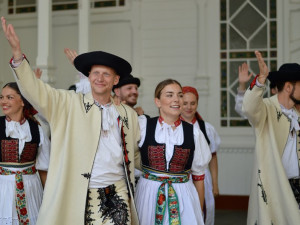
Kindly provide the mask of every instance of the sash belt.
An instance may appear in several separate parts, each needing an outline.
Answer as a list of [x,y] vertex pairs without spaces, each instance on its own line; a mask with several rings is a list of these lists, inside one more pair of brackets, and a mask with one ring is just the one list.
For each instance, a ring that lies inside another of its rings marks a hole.
[[166,207],[166,201],[165,184],[169,183],[168,184],[168,204],[169,220],[169,224],[172,225],[179,225],[181,224],[178,198],[175,190],[172,185],[172,183],[185,183],[189,181],[189,177],[190,176],[186,175],[175,177],[159,177],[144,171],[143,177],[150,180],[160,182],[162,183],[158,189],[156,206],[155,225],[162,225],[163,223],[164,216]]
[[22,225],[29,225],[30,223],[28,213],[26,206],[26,197],[24,187],[23,178],[23,174],[34,174],[36,173],[36,169],[34,165],[30,167],[21,171],[14,171],[4,168],[0,166],[0,175],[11,175],[15,174],[16,190],[15,189],[16,201],[16,208],[18,215],[19,223]]

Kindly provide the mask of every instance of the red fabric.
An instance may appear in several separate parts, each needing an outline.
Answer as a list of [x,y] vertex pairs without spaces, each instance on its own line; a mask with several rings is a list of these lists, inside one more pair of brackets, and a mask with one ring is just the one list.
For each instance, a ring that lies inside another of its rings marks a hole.
[[[174,123],[175,127],[178,127],[181,123],[181,118],[179,117]],[[161,125],[164,120],[160,115],[158,120]]]
[[192,175],[192,179],[195,181],[199,181],[204,180],[205,176],[205,174],[201,175]]
[[258,76],[257,74],[251,83],[250,86],[250,90],[252,90],[256,83],[257,77],[258,79],[259,73]]
[[182,89],[183,94],[188,93],[193,93],[196,97],[198,102],[199,96],[197,91],[194,87],[188,86],[184,86]]

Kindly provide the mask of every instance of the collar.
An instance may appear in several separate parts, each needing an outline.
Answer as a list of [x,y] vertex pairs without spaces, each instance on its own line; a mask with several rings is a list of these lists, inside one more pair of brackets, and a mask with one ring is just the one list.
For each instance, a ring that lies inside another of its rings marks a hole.
[[[19,125],[23,125],[26,121],[26,118],[25,117],[21,117],[23,118],[19,121],[17,121],[21,124]],[[6,115],[6,120],[9,122],[13,121],[7,116]]]
[[98,102],[95,100],[94,101],[95,105],[96,105],[100,108],[107,108],[111,106],[112,105],[112,101],[111,101],[108,103],[104,105],[102,105]]
[[[191,122],[191,124],[195,124],[197,121],[197,117],[196,119],[195,115]],[[181,121],[185,121],[185,120],[181,115],[180,117]]]
[[[174,122],[174,124],[170,126],[173,126],[178,127],[181,123],[181,117],[180,117]],[[165,123],[163,118],[160,116],[159,116],[158,120],[161,125],[164,123]]]

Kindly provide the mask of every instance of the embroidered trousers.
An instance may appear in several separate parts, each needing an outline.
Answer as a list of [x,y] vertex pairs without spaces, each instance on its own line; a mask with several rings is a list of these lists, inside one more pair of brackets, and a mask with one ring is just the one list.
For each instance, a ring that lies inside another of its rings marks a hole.
[[131,225],[131,217],[130,213],[128,192],[126,184],[124,180],[123,180],[116,183],[105,188],[98,188],[88,189],[85,217],[85,225]]

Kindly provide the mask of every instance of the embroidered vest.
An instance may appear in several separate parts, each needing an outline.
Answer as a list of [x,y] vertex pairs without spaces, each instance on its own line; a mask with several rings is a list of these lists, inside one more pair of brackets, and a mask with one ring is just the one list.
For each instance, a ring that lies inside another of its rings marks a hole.
[[183,144],[179,146],[177,145],[174,146],[174,152],[169,164],[169,168],[167,171],[165,145],[164,143],[157,143],[155,140],[155,130],[157,123],[158,117],[154,118],[147,118],[147,124],[145,140],[140,150],[141,152],[142,166],[147,169],[153,170],[158,172],[169,173],[182,173],[187,171],[191,169],[192,164],[194,156],[194,152],[195,148],[193,130],[193,125],[190,124],[182,120],[183,131],[184,135],[184,140]]
[[20,157],[19,156],[19,140],[14,138],[8,137],[6,137],[6,132],[5,134],[6,127],[5,120],[5,116],[1,117],[0,118],[0,162],[24,163],[27,162],[35,161],[35,160],[37,156],[37,152],[40,141],[40,136],[38,126],[35,122],[29,119],[28,121],[30,128],[32,139],[30,142],[26,142],[24,146],[24,148]]

